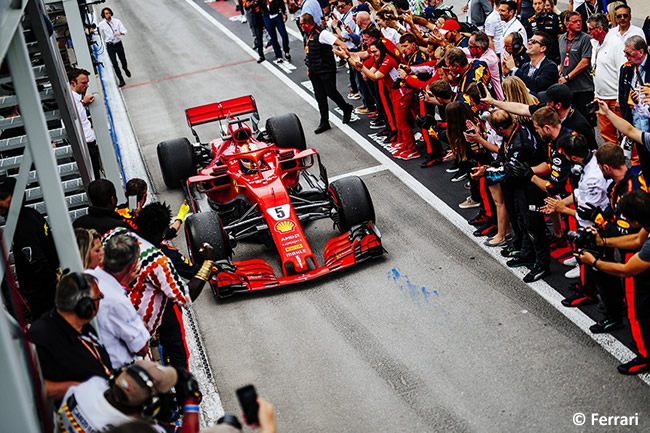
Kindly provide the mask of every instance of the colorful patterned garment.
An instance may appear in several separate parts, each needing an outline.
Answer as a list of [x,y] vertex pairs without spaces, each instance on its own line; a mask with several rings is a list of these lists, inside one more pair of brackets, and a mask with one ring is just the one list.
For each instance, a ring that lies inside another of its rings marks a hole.
[[135,282],[131,283],[130,299],[139,315],[143,320],[148,330],[153,336],[161,322],[163,313],[167,303],[170,300],[180,305],[187,305],[191,303],[187,286],[176,270],[171,261],[160,249],[138,235],[123,228],[117,228],[108,232],[104,237],[104,243],[113,236],[120,234],[127,234],[136,238],[140,248],[140,255],[141,271]]

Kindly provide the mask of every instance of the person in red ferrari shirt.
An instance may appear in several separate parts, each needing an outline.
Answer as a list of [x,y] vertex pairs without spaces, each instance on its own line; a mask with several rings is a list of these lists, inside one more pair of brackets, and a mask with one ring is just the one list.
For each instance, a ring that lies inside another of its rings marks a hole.
[[395,88],[394,83],[399,80],[399,75],[398,70],[399,64],[405,62],[398,54],[391,52],[381,40],[375,40],[370,45],[370,51],[375,64],[371,66],[363,62],[356,56],[345,56],[344,53],[336,51],[336,54],[344,58],[356,69],[361,72],[370,79],[376,81],[382,81],[385,87],[389,89],[390,101],[394,110],[397,130],[397,142],[391,145],[398,150],[392,155],[396,158],[406,160],[415,159],[421,156],[416,148],[412,130],[412,126],[409,122],[409,117],[406,113],[406,107],[400,107],[400,101],[404,95],[404,91],[399,86]]

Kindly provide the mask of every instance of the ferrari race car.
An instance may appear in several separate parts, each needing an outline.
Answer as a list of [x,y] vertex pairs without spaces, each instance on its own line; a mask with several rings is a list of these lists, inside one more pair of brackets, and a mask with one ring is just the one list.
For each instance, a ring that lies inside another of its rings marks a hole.
[[[190,108],[185,111],[188,124],[196,140],[194,145],[185,137],[158,143],[157,153],[164,182],[168,188],[183,188],[193,212],[185,221],[185,234],[191,258],[195,261],[202,261],[199,250],[205,241],[213,246],[218,257],[210,284],[216,298],[224,298],[236,293],[262,290],[309,280],[382,255],[381,235],[375,224],[375,212],[368,189],[359,177],[351,176],[329,183],[326,170],[316,150],[307,148],[304,133],[299,118],[293,113],[268,118],[264,130],[258,129],[259,115],[253,96],[244,96],[224,101]],[[322,262],[317,261],[303,230],[304,222],[331,217],[341,234],[326,242]],[[260,259],[232,261],[233,248],[244,239],[265,244],[278,250],[283,275],[278,275],[267,261]],[[220,137],[207,144],[202,143],[194,127],[210,122],[219,122]],[[309,171],[313,166],[318,169],[319,178]]]

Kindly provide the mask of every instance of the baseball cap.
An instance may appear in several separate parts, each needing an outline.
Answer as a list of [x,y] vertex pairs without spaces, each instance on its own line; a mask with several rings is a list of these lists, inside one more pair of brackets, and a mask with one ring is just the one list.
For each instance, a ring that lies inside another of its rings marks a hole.
[[556,83],[552,85],[545,91],[538,94],[538,98],[541,103],[545,103],[549,102],[560,103],[565,107],[569,107],[571,104],[573,94],[569,87],[565,84]]
[[[134,407],[140,406],[152,396],[152,389],[155,394],[163,394],[169,392],[173,386],[178,382],[178,376],[176,370],[172,367],[166,367],[150,361],[142,360],[138,360],[131,365],[123,368],[116,378],[113,385],[122,391],[126,397],[124,404]],[[133,366],[139,367],[147,374],[140,374]]]
[[456,31],[460,30],[460,26],[458,22],[457,21],[452,19],[449,19],[445,21],[443,25],[440,29],[440,33],[444,35],[445,34],[449,31]]

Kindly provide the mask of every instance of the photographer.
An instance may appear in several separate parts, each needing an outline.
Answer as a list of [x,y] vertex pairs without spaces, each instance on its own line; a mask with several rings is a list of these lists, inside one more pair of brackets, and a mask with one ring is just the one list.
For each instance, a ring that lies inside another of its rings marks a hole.
[[648,347],[650,347],[650,241],[648,237],[650,230],[650,194],[644,191],[634,191],[622,197],[619,203],[619,209],[631,227],[641,228],[640,233],[612,238],[596,236],[597,243],[611,248],[617,248],[632,250],[640,248],[639,252],[635,254],[624,264],[611,261],[600,260],[590,253],[585,251],[576,254],[579,261],[591,267],[596,271],[624,278],[633,277],[633,284],[626,284],[626,298],[628,309],[628,318],[630,323],[632,334],[638,354],[634,359],[617,367],[618,371],[622,374],[632,375],[646,372],[650,372],[650,365],[648,361]]
[[[589,150],[586,140],[583,136],[570,134],[562,136],[558,141],[558,150],[567,157],[569,162],[575,164],[570,170],[574,173],[576,165],[580,170],[578,182],[573,181],[573,192],[563,199],[559,197],[549,197],[545,199],[546,206],[541,209],[548,214],[555,212],[565,214],[576,219],[580,228],[595,226],[597,217],[589,210],[596,208],[605,208],[609,205],[608,187],[612,180],[606,180],[593,153]],[[580,273],[582,277],[582,288],[575,294],[562,301],[564,306],[576,306],[595,302],[597,290],[605,300],[609,293],[617,293],[616,287],[621,285],[619,279],[606,276],[601,278],[588,267],[580,266]],[[596,333],[608,332],[621,327],[621,308],[616,308],[609,309],[605,319],[590,328],[591,332]],[[613,251],[600,248],[596,252],[601,257],[613,260]],[[578,249],[589,248],[589,245],[581,245],[578,241],[574,241],[574,247]],[[574,203],[578,211],[570,207]]]
[[[100,377],[93,377],[86,381],[69,389],[58,412],[59,425],[64,432],[77,433],[80,425],[86,431],[103,431],[107,426],[124,424],[137,419],[147,420],[160,432],[167,431],[155,422],[170,422],[175,420],[179,402],[192,402],[194,406],[198,406],[201,396],[195,379],[188,372],[160,365],[150,361],[141,360],[113,371],[108,380]],[[190,423],[194,423],[193,416],[188,416]],[[176,392],[169,393],[174,387]]]

